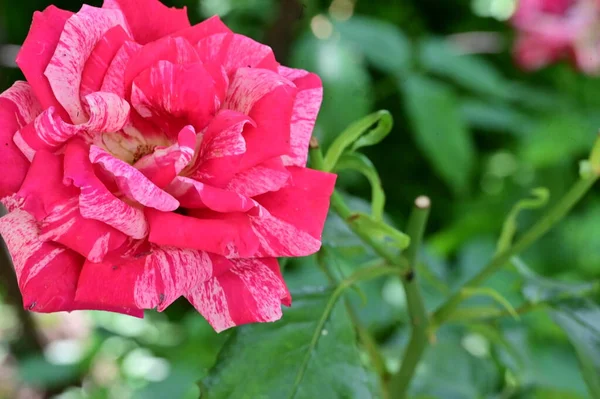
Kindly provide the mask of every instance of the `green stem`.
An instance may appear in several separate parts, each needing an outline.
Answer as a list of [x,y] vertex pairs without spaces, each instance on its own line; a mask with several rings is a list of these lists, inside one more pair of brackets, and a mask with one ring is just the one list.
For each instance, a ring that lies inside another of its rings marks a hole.
[[489,277],[500,269],[514,256],[520,253],[526,249],[547,232],[569,212],[578,201],[582,198],[598,179],[598,175],[595,174],[586,178],[579,179],[557,204],[543,217],[535,224],[512,246],[494,256],[490,262],[476,275],[471,279],[453,295],[439,308],[434,313],[432,317],[432,321],[434,325],[438,326],[444,323],[452,314],[462,301],[461,290],[464,288],[470,288],[479,286]]
[[[404,359],[400,371],[391,378],[390,388],[394,398],[403,398],[419,361],[427,345],[427,333],[429,318],[415,276],[415,269],[418,251],[421,242],[429,212],[430,200],[425,197],[419,197],[415,203],[415,207],[409,221],[409,231],[412,242],[407,253],[411,258],[407,258],[390,250],[386,245],[374,239],[368,232],[361,229],[359,224],[354,223],[357,216],[346,204],[340,194],[334,190],[331,199],[331,208],[339,215],[355,234],[389,264],[397,268],[402,275],[401,280],[404,288],[412,326],[411,339],[406,350]],[[310,155],[312,167],[322,170],[324,163],[323,156],[317,140],[313,138],[310,143]]]
[[375,251],[380,257],[384,259],[390,264],[401,268],[404,271],[411,269],[406,258],[391,251],[385,244],[378,241],[368,232],[362,230],[358,224],[353,222],[357,219],[358,214],[352,211],[345,203],[341,195],[335,190],[331,198],[331,207],[343,220],[358,237]]
[[446,322],[456,322],[460,323],[493,320],[505,317],[514,317],[514,314],[521,315],[544,309],[548,307],[568,300],[594,296],[600,293],[600,280],[591,284],[588,289],[572,292],[567,292],[552,298],[535,302],[527,302],[516,308],[512,311],[496,309],[491,309],[486,307],[480,308],[465,308],[463,313],[459,309],[452,313]]
[[412,327],[410,339],[405,351],[400,369],[397,373],[392,376],[390,383],[390,390],[394,398],[405,398],[406,394],[419,362],[428,344],[427,332],[429,325],[429,317],[427,313],[415,273],[418,258],[418,254],[428,217],[430,206],[430,200],[426,197],[419,197],[416,201],[407,226],[407,233],[411,239],[411,243],[406,253],[410,268],[408,273],[404,275],[403,282],[407,301],[408,311]]

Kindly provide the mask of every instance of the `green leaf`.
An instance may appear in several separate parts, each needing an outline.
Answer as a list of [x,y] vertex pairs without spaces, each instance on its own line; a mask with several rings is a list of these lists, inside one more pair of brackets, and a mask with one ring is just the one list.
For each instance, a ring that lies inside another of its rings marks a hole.
[[411,68],[411,47],[410,42],[402,32],[402,31],[392,24],[384,21],[372,18],[355,16],[345,22],[337,23],[335,26],[340,33],[343,41],[349,42],[359,51],[364,55],[371,64],[385,72],[396,74],[404,74]]
[[497,253],[507,250],[511,246],[514,236],[517,231],[517,217],[522,210],[541,208],[547,204],[550,196],[549,190],[542,187],[531,190],[531,196],[533,197],[523,199],[517,202],[510,211],[504,223],[497,247]]
[[497,71],[491,64],[487,62],[481,57],[460,54],[452,47],[450,43],[441,39],[428,39],[421,44],[420,51],[420,59],[423,66],[426,70],[433,73],[447,78],[472,91],[485,96],[490,96],[496,98],[507,99],[512,97],[510,90],[510,85]]
[[521,147],[521,156],[535,167],[548,167],[588,152],[596,132],[596,127],[589,123],[587,118],[575,112],[552,114],[540,119],[539,123],[533,128],[526,137]]
[[372,398],[367,375],[360,362],[355,333],[342,302],[336,302],[331,291],[323,290],[293,295],[295,305],[285,311],[282,320],[271,324],[254,324],[240,327],[227,343],[205,382],[209,399],[222,398],[251,399],[266,398],[291,399],[314,398],[325,399],[350,398],[363,399]]
[[584,379],[593,398],[600,398],[600,306],[589,299],[585,298],[581,298],[557,305],[552,313],[552,317],[556,322],[567,334],[576,351]]
[[412,76],[403,84],[404,100],[407,114],[413,127],[411,131],[418,146],[437,172],[457,194],[463,194],[468,190],[469,182],[474,166],[476,153],[474,145],[465,122],[461,116],[458,107],[458,101],[452,90],[446,85],[421,76]]
[[344,154],[340,159],[335,169],[336,173],[343,170],[353,170],[358,172],[365,176],[369,181],[372,191],[371,205],[372,209],[372,217],[376,220],[382,220],[385,206],[385,194],[381,185],[381,181],[378,173],[374,165],[367,157],[362,154],[356,153]]
[[486,101],[475,99],[469,99],[462,102],[460,108],[463,117],[471,127],[482,130],[506,133],[510,133],[519,138],[530,131],[534,123],[532,119],[509,106],[501,103],[490,103]]
[[323,81],[324,97],[314,134],[319,140],[323,148],[327,148],[339,133],[355,120],[357,116],[365,115],[372,111],[372,100],[371,79],[364,61],[360,55],[348,44],[341,43],[335,40],[321,40],[316,38],[311,34],[307,34],[295,44],[291,57],[291,66],[308,70],[319,75]]
[[335,140],[328,150],[324,160],[324,171],[333,171],[340,158],[346,152],[353,152],[362,147],[374,145],[382,141],[391,131],[393,124],[393,120],[390,113],[384,110],[380,110],[365,117],[349,125]]
[[591,395],[595,398],[600,397],[600,340],[600,305],[588,297],[597,295],[600,291],[600,282],[574,284],[555,281],[538,276],[530,270],[521,262],[517,262],[517,269],[526,276],[527,282],[523,290],[524,296],[532,302],[541,301],[547,302],[552,306],[551,315],[553,319],[566,333],[575,349],[583,376]]

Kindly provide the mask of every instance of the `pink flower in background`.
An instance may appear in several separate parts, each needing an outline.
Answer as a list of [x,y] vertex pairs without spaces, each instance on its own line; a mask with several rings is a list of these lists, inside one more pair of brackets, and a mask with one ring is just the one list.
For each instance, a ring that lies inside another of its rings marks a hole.
[[512,22],[518,33],[514,50],[516,62],[526,70],[535,70],[564,58],[570,59],[578,69],[588,74],[600,74],[600,0],[520,0]]
[[102,9],[85,5],[75,14],[52,6],[34,15],[32,28],[16,60],[28,82],[18,82],[0,96],[0,198],[10,212],[0,220],[0,231],[10,250],[26,308],[40,313],[82,309],[98,309],[143,316],[143,309],[157,308],[160,312],[182,295],[219,331],[243,323],[279,320],[282,303],[289,306],[291,299],[280,272],[276,257],[304,256],[317,252],[336,176],[305,168],[309,141],[322,98],[322,85],[316,75],[278,65],[270,48],[231,31],[216,17],[190,27],[185,10],[169,9],[156,0],[105,0]]

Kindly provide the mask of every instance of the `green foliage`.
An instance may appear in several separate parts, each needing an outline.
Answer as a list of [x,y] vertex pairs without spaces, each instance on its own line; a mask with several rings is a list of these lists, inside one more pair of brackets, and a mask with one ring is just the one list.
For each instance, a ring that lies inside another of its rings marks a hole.
[[429,161],[436,171],[457,194],[466,194],[469,189],[470,181],[475,163],[475,148],[465,122],[461,117],[456,96],[451,88],[446,85],[423,76],[412,76],[400,84],[403,91],[406,111],[411,121],[413,137],[423,154]]
[[360,399],[372,397],[367,374],[360,363],[355,334],[342,302],[331,304],[332,291],[323,290],[314,292],[294,294],[295,305],[286,311],[283,319],[272,324],[252,325],[239,328],[226,345],[215,368],[211,371],[205,383],[208,390],[208,398],[324,398],[353,398]]
[[409,71],[412,65],[411,43],[397,27],[384,21],[366,17],[357,16],[349,20],[335,25],[336,28],[340,33],[343,40],[348,42],[364,55],[371,64],[384,72],[399,75],[404,75]]

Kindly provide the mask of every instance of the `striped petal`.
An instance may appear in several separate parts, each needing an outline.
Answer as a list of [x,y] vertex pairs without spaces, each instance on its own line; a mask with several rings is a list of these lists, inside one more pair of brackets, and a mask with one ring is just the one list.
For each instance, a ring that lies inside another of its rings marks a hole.
[[31,123],[16,133],[14,139],[15,143],[26,157],[31,160],[36,151],[43,150],[56,151],[68,140],[81,133],[86,133],[88,141],[92,141],[93,132],[108,132],[117,131],[123,128],[128,120],[130,107],[126,101],[111,93],[96,92],[86,96],[84,100],[90,115],[89,121],[79,125],[72,125],[64,122],[54,107],[50,107],[41,114]]
[[171,212],[162,212],[149,208],[145,209],[150,226],[149,241],[160,246],[174,246],[210,252],[228,257],[244,257],[251,256],[257,252],[259,243],[257,238],[252,230],[249,218],[243,213],[221,213],[201,210],[189,211],[190,217]]
[[112,8],[120,10],[124,15],[136,41],[141,44],[145,44],[159,39],[167,35],[178,31],[190,27],[186,8],[180,9],[167,7],[157,0],[104,0],[103,8]]
[[65,156],[65,181],[72,184],[80,189],[79,202],[81,215],[86,218],[101,221],[135,239],[141,239],[147,236],[148,225],[142,210],[126,203],[111,193],[95,174],[90,158],[90,151],[88,146],[80,140],[72,140],[66,145]]
[[276,259],[271,257],[266,259],[221,259],[221,262],[226,262],[230,264],[227,271],[199,285],[186,296],[190,302],[207,320],[217,332],[239,325],[257,322],[270,322],[278,320],[282,317],[281,305],[291,306],[291,297],[283,279]]
[[23,307],[36,312],[52,312],[72,310],[75,292],[80,270],[84,259],[72,251],[58,245],[42,241],[39,237],[37,223],[33,215],[21,209],[16,209],[0,219],[0,234],[4,239],[11,255],[15,271],[23,298]]
[[265,194],[254,198],[262,206],[258,214],[251,216],[253,230],[261,244],[257,256],[306,256],[319,251],[321,244],[321,235],[329,207],[329,200],[335,185],[336,175],[304,168],[290,167],[291,183],[278,191]]
[[19,189],[26,175],[29,163],[14,142],[13,137],[16,131],[29,122],[41,111],[40,107],[29,85],[24,82],[16,82],[12,87],[0,95],[0,168],[3,172],[3,176],[0,180],[0,198],[13,194]]
[[196,134],[192,126],[185,126],[178,135],[178,143],[168,147],[155,149],[153,153],[143,157],[133,165],[142,173],[159,188],[164,188],[190,163],[194,155],[196,143]]
[[43,107],[47,108],[52,106],[56,108],[63,119],[69,120],[68,115],[56,98],[53,92],[47,77],[43,74],[56,49],[62,32],[67,21],[73,14],[72,12],[60,9],[52,5],[41,12],[38,11],[34,13],[31,28],[17,56],[16,62],[27,80],[32,87],[33,91]]
[[42,221],[40,225],[40,239],[44,241],[53,241],[61,244],[85,257],[91,262],[101,262],[107,254],[123,246],[128,238],[125,234],[99,221],[84,218],[80,213],[78,197],[74,197],[66,202],[56,205]]
[[252,197],[274,191],[278,190],[287,184],[290,179],[290,172],[284,166],[280,158],[274,158],[270,160],[258,165],[245,170],[235,175],[226,188],[243,196],[248,197]]
[[189,178],[178,176],[172,182],[165,190],[175,197],[184,208],[207,208],[220,213],[241,212],[246,212],[256,206],[254,202],[248,198],[237,193],[218,188],[213,187]]
[[100,91],[105,75],[115,56],[125,43],[130,37],[126,31],[119,25],[117,25],[106,32],[101,39],[95,46],[90,56],[86,62],[82,74],[80,90],[80,94],[82,98],[94,92]]
[[130,96],[132,83],[137,76],[144,71],[152,67],[160,61],[168,61],[174,64],[187,64],[200,62],[200,58],[194,46],[184,38],[180,37],[166,37],[143,46],[139,51],[132,55],[126,67],[124,77],[124,84],[127,98]]
[[254,123],[249,117],[239,112],[228,110],[221,110],[211,122],[204,133],[198,153],[198,157],[188,174],[192,178],[214,186],[221,187],[225,186],[238,171],[242,156],[246,151],[246,143],[242,133],[247,124],[253,125]]
[[89,158],[92,163],[100,165],[113,179],[116,184],[125,196],[145,206],[157,209],[163,211],[171,211],[176,210],[179,206],[179,202],[169,194],[159,188],[154,184],[143,174],[135,168],[127,163],[115,157],[99,147],[92,145],[90,148]]
[[57,47],[44,73],[47,78],[58,101],[65,108],[74,124],[84,123],[88,118],[81,101],[79,94],[81,79],[86,60],[90,57],[96,45],[106,33],[110,29],[118,25],[127,31],[127,26],[121,12],[117,10],[102,9],[83,5],[80,11],[68,19],[61,34]]
[[256,127],[250,128],[244,133],[247,149],[246,153],[242,160],[242,169],[249,168],[274,157],[288,154],[290,150],[290,122],[297,89],[290,81],[269,70],[248,68],[239,68],[235,74],[231,82],[224,107],[250,116],[256,123]]
[[200,62],[182,65],[166,61],[159,61],[155,66],[146,70],[134,79],[131,97],[132,105],[142,117],[147,118],[166,132],[175,135],[187,124],[191,124],[198,130],[204,129],[215,113],[221,102],[217,95],[213,78]]
[[113,93],[124,99],[126,93],[125,76],[126,68],[132,56],[138,52],[139,52],[142,46],[134,42],[126,41],[117,52],[111,62],[107,70],[100,91]]
[[210,61],[224,66],[226,73],[231,74],[241,67],[267,69],[276,72],[279,65],[270,47],[257,42],[248,37],[242,35],[229,33],[221,33],[206,37],[197,42],[197,46],[204,61]]
[[76,296],[77,300],[90,303],[144,309],[151,309],[156,308],[161,312],[178,298],[188,293],[196,286],[209,279],[213,272],[212,262],[208,254],[204,252],[174,248],[161,248],[155,247],[148,253],[141,253],[132,258],[126,258],[116,261],[98,263],[86,262],[83,267]]
[[308,73],[307,71],[283,67],[279,67],[279,74],[285,77],[294,83],[299,90],[294,103],[291,121],[290,144],[290,154],[283,156],[284,164],[289,165],[305,167],[307,162],[309,144],[321,104],[323,96],[323,89],[321,80],[316,74]]

